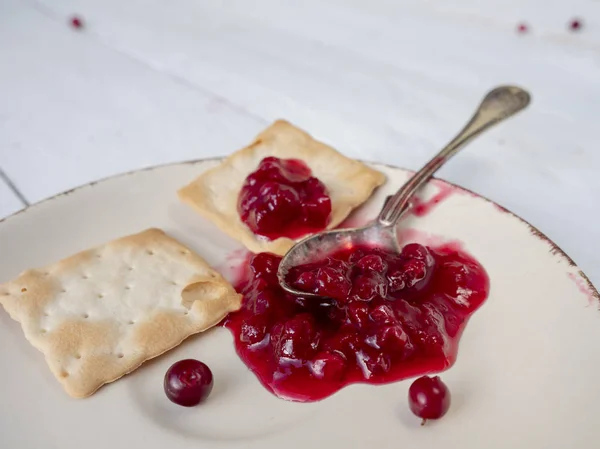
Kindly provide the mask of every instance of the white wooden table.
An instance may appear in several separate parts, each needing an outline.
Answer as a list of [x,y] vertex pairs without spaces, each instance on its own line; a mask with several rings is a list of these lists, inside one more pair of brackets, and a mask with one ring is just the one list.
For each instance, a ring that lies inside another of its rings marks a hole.
[[[600,0],[551,2],[540,0],[458,0],[451,3],[440,0],[252,0],[0,0],[0,167],[6,179],[0,180],[0,216],[8,215],[26,205],[78,185],[124,171],[169,162],[226,154],[249,142],[266,124],[279,117],[288,119],[351,156],[416,168],[443,145],[462,125],[487,90],[497,84],[516,83],[532,91],[534,103],[526,113],[483,136],[440,172],[440,176],[492,199],[530,221],[570,254],[596,283],[600,284],[600,208],[600,149]],[[81,16],[86,26],[78,32],[67,25],[72,13]],[[574,17],[580,17],[584,25],[579,33],[567,32],[566,25]],[[514,29],[520,21],[528,22],[531,32],[520,36]]]

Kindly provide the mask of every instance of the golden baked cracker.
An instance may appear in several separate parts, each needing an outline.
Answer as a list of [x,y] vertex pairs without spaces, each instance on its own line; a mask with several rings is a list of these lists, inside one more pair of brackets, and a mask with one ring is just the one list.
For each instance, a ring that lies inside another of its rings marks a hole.
[[296,242],[292,239],[282,238],[271,240],[253,233],[241,220],[237,208],[238,196],[246,177],[257,168],[263,158],[270,156],[299,159],[305,162],[312,171],[313,175],[324,183],[331,199],[332,210],[328,229],[336,227],[349,215],[351,211],[366,201],[371,195],[375,188],[383,184],[386,179],[384,174],[358,161],[348,158],[332,148],[314,139],[307,133],[285,121],[279,120],[261,133],[251,145],[232,154],[215,167],[206,171],[189,184],[179,190],[178,194],[181,200],[190,205],[199,213],[212,221],[222,230],[245,245],[252,252],[271,252],[282,255]]
[[190,335],[201,332],[215,325],[228,313],[240,308],[241,298],[230,285],[201,258],[159,229],[150,229],[140,233],[118,239],[90,250],[84,251],[44,268],[27,270],[13,281],[0,285],[0,302],[13,319],[20,323],[29,342],[43,353],[50,368],[70,396],[88,397],[104,384],[114,381],[137,368],[145,361],[157,356],[178,345]]

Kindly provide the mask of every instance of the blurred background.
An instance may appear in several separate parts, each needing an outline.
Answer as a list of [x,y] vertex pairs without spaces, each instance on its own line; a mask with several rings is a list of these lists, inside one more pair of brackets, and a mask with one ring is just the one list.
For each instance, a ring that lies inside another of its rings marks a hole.
[[441,177],[482,194],[525,218],[558,243],[596,281],[600,280],[600,258],[597,254],[600,183],[600,0],[545,1],[541,0],[302,0],[0,0],[0,218],[30,204],[90,181],[147,166],[227,154],[244,145],[273,120],[283,117],[352,157],[417,169],[459,130],[487,91],[498,84],[515,83],[533,93],[531,108],[477,140],[439,173]]

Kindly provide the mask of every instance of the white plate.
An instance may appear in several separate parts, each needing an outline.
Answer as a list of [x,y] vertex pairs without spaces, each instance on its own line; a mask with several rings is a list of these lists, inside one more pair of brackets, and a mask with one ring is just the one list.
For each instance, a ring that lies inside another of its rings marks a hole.
[[[420,428],[418,419],[410,414],[407,403],[408,381],[382,386],[354,385],[319,403],[301,404],[283,401],[269,394],[237,358],[229,331],[219,328],[195,337],[85,400],[70,399],[50,373],[41,355],[26,342],[18,325],[0,310],[0,402],[0,447],[9,449],[34,448],[87,449],[122,448],[308,448],[433,448],[458,449],[599,447],[597,434],[598,374],[600,368],[598,295],[582,273],[562,251],[530,225],[483,198],[436,180],[427,187],[423,196],[443,198],[425,217],[408,217],[400,225],[406,236],[429,243],[441,240],[457,240],[486,267],[491,280],[491,296],[470,321],[462,338],[457,363],[442,376],[454,395],[451,409],[443,419]],[[213,160],[159,167],[115,177],[71,191],[33,206],[0,222],[0,281],[10,280],[26,268],[43,265],[91,246],[152,226],[161,228],[192,247],[214,265],[226,269],[226,257],[241,247],[176,200],[175,190],[217,162]],[[187,409],[172,405],[162,393],[163,372],[175,361],[187,357],[198,358],[208,363],[216,378],[212,396],[203,406]],[[374,216],[386,195],[394,191],[409,175],[403,169],[374,165],[388,175],[389,181],[353,219],[360,220]]]

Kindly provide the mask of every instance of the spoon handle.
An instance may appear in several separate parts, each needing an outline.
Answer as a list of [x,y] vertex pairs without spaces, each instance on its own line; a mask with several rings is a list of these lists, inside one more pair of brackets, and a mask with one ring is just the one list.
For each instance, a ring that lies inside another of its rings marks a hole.
[[487,94],[471,119],[457,136],[420,170],[412,176],[384,206],[378,217],[378,223],[385,227],[393,226],[407,208],[411,198],[418,189],[428,182],[435,173],[441,167],[467,143],[487,129],[494,125],[524,109],[530,103],[530,94],[521,88],[513,86],[502,86],[494,89]]

